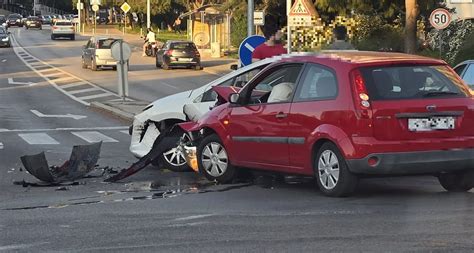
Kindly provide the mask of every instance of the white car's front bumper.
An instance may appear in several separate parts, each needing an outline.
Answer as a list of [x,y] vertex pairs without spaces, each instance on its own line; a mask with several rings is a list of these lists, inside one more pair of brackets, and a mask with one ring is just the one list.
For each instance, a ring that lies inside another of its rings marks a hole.
[[148,154],[152,147],[155,140],[159,136],[160,132],[157,128],[155,122],[146,121],[142,121],[139,119],[135,118],[132,128],[132,134],[131,139],[130,150],[135,157],[140,158]]

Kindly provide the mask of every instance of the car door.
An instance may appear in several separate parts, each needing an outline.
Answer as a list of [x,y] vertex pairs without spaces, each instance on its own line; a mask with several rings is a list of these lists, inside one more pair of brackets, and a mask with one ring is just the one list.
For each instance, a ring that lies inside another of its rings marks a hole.
[[86,45],[84,49],[84,58],[87,65],[91,65],[91,51],[94,44],[94,40],[95,39],[91,38]]
[[235,155],[234,159],[243,166],[256,167],[264,169],[268,169],[285,170],[289,164],[288,137],[291,131],[288,127],[288,116],[290,108],[292,94],[303,65],[292,63],[290,64],[279,64],[270,68],[256,78],[244,88],[240,94],[240,104],[229,107],[229,123],[228,131],[231,141],[231,145]]
[[158,63],[161,64],[163,61],[163,56],[164,54],[167,50],[169,44],[167,41],[157,52],[157,57],[156,55]]
[[300,169],[304,169],[305,165],[311,163],[311,149],[307,140],[318,126],[325,124],[335,124],[339,121],[342,114],[334,111],[336,107],[335,100],[338,94],[338,86],[335,71],[322,65],[314,64],[307,64],[297,87],[289,115],[289,128],[292,129],[289,139],[290,166]]

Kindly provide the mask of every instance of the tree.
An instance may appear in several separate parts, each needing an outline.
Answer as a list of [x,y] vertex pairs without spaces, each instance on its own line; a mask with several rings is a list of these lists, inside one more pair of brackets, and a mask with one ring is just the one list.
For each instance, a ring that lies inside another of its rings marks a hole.
[[405,52],[410,54],[414,54],[416,51],[417,46],[416,48],[417,41],[416,37],[417,27],[417,18],[419,13],[419,9],[417,4],[417,0],[405,0],[405,8],[406,12],[405,19]]

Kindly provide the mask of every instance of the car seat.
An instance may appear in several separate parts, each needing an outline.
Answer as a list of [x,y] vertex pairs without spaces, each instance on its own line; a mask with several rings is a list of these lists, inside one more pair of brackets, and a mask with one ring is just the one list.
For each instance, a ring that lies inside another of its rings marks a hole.
[[389,74],[383,71],[374,71],[372,75],[373,75],[374,84],[377,90],[378,99],[379,98],[389,98],[394,96],[392,79],[390,78]]
[[290,99],[293,92],[293,83],[287,82],[283,82],[273,87],[267,100],[267,103],[271,103],[288,102]]
[[318,97],[321,98],[330,97],[334,97],[337,93],[337,84],[334,76],[327,76],[323,77],[320,77],[317,82],[316,85],[316,92]]

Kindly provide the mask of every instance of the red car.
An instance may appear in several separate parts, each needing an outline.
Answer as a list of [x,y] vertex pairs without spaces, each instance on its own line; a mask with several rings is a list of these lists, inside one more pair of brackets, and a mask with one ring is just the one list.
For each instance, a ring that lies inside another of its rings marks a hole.
[[[438,177],[441,184],[447,191],[469,191],[474,185],[474,100],[467,87],[458,76],[444,61],[407,54],[354,51],[290,57],[273,64],[263,70],[237,93],[227,94],[229,102],[216,107],[197,122],[184,124],[180,126],[190,133],[197,148],[196,156],[199,169],[208,179],[226,182],[232,179],[240,166],[279,172],[315,176],[317,183],[323,194],[330,196],[347,196],[355,190],[359,177],[370,175],[399,175],[430,174]],[[222,96],[225,92],[217,91]]]

